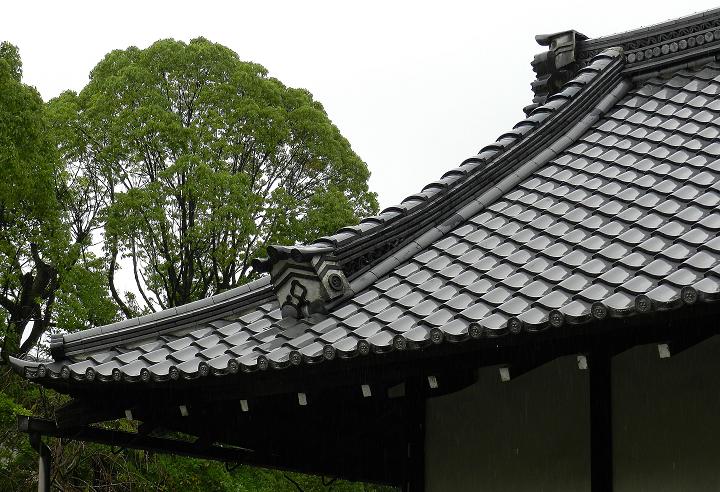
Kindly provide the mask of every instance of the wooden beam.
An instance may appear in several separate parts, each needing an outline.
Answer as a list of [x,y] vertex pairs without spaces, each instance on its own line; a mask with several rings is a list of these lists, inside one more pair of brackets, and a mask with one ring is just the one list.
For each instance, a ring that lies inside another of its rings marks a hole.
[[611,363],[612,359],[612,352],[608,346],[598,345],[589,352],[590,406],[590,430],[591,488],[592,492],[613,492],[613,470],[612,407]]
[[516,355],[511,363],[502,365],[499,369],[499,377],[502,382],[509,382],[518,378],[558,358],[554,353],[549,352],[543,353],[521,353]]
[[[18,430],[32,435],[54,437],[101,444],[127,449],[134,449],[234,463],[239,463],[268,468],[273,468],[303,473],[342,477],[351,480],[378,483],[397,486],[401,484],[402,477],[397,466],[388,470],[382,469],[383,454],[367,450],[368,462],[373,466],[363,467],[360,459],[343,460],[337,451],[330,455],[317,452],[320,447],[309,438],[303,440],[308,445],[300,448],[287,447],[282,453],[277,450],[252,449],[238,445],[213,444],[211,439],[202,438],[197,442],[148,435],[86,426],[71,428],[59,428],[53,420],[22,416],[18,416]],[[361,448],[369,442],[373,445],[379,444],[394,456],[399,456],[403,445],[399,442],[395,443],[388,435],[385,440],[373,439],[372,441],[351,442],[347,445]]]
[[116,399],[105,399],[100,398],[88,400],[73,400],[59,408],[56,412],[56,420],[59,428],[71,428],[92,423],[111,420],[128,417],[128,410],[132,416],[131,408],[135,404]]
[[[391,413],[386,419],[394,421],[378,432],[376,422],[369,421],[355,426],[345,424],[353,418],[336,418],[347,414],[347,408],[362,409],[361,405],[383,400],[387,387],[422,374],[422,384],[431,396],[460,389],[458,374],[472,375],[477,367],[510,363],[515,365],[514,374],[525,372],[517,368],[532,368],[539,361],[570,354],[587,353],[590,370],[594,359],[601,360],[596,349],[598,342],[608,344],[616,353],[636,345],[673,340],[681,326],[693,327],[692,334],[717,334],[720,327],[716,322],[719,311],[717,305],[706,305],[686,311],[656,313],[643,317],[617,318],[601,324],[595,323],[494,340],[481,340],[455,344],[447,343],[416,351],[408,350],[344,361],[337,360],[311,366],[303,366],[283,372],[282,377],[275,371],[202,378],[188,381],[130,385],[97,383],[73,386],[74,397],[83,399],[83,405],[67,407],[57,425],[68,429],[85,428],[87,423],[122,417],[125,409],[131,409],[135,420],[149,421],[163,428],[186,431],[194,435],[212,423],[241,431],[242,442],[230,443],[256,450],[256,456],[271,455],[280,450],[287,463],[280,467],[290,469],[297,463],[306,463],[307,442],[318,442],[318,434],[328,438],[338,434],[332,429],[343,429],[343,437],[356,433],[347,443],[328,448],[324,464],[331,463],[335,475],[341,475],[343,464],[336,451],[351,455],[353,449],[362,444],[368,455],[377,454],[377,435],[399,428],[402,434],[403,419]],[[598,470],[604,467],[612,474],[612,444],[610,410],[602,405],[610,405],[610,390],[598,383],[597,369],[592,377],[591,408],[594,429],[605,427],[607,443],[600,445],[602,432],[593,431],[593,467]],[[381,475],[392,480],[374,480],[399,485],[404,481],[400,471],[406,450],[398,451],[405,443],[393,434],[392,453],[386,445],[382,451],[395,459],[385,472],[376,471],[389,459],[377,458],[363,464],[373,476]],[[326,407],[328,411],[319,413],[323,425],[307,425],[309,416]],[[298,406],[298,391],[307,392],[309,407]],[[343,410],[322,403],[321,394],[328,394],[327,402],[342,402]],[[190,416],[180,418],[179,404],[189,404]],[[362,398],[361,384],[370,385],[372,398]],[[429,375],[435,376],[438,388],[430,388],[425,378]],[[610,456],[603,466],[600,459],[603,447]],[[241,411],[241,401],[249,402],[250,413]],[[358,464],[347,477],[361,475]],[[256,425],[260,415],[268,421],[268,425]],[[604,382],[609,386],[609,360],[613,352],[608,349],[608,376]],[[228,408],[227,416],[214,410]],[[67,390],[62,379],[54,383]],[[235,413],[242,415],[244,420],[232,419]],[[294,425],[277,425],[288,420]],[[463,385],[474,380],[469,376]],[[603,413],[608,421],[602,425]],[[358,412],[364,419],[367,412]],[[303,439],[287,437],[301,435]]]
[[[537,333],[524,333],[519,336],[476,340],[460,343],[444,343],[421,350],[396,351],[378,356],[360,357],[349,361],[336,359],[315,365],[303,365],[284,372],[280,378],[276,371],[255,372],[251,374],[240,373],[221,377],[208,377],[175,382],[118,384],[110,383],[69,384],[67,380],[60,379],[47,381],[47,386],[69,394],[76,399],[105,403],[130,409],[136,405],[181,404],[187,400],[200,405],[211,402],[251,400],[268,396],[304,392],[310,394],[344,386],[353,386],[355,393],[361,384],[370,384],[375,395],[374,388],[405,379],[418,372],[435,375],[449,370],[473,368],[510,363],[518,363],[521,359],[546,353],[554,357],[589,352],[596,338],[611,341],[614,346],[623,345],[627,348],[650,343],[665,343],[677,334],[679,326],[696,327],[696,331],[718,334],[720,326],[715,321],[720,313],[718,304],[695,304],[692,310],[681,309],[625,318],[616,318],[579,325],[570,325]],[[70,417],[60,425],[72,426],[122,417],[122,410],[119,415],[86,415],[75,420]]]

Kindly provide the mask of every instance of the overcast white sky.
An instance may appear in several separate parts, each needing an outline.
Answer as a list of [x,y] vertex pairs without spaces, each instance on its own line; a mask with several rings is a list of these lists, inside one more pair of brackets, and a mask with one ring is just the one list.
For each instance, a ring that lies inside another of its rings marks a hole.
[[46,100],[66,89],[81,90],[94,66],[109,50],[131,46],[146,47],[155,40],[170,37],[186,41],[199,35],[232,48],[243,59],[262,64],[287,85],[309,89],[372,171],[370,187],[379,194],[381,207],[392,205],[420,189],[512,127],[523,116],[521,108],[531,102],[531,58],[542,49],[534,43],[534,34],[575,29],[592,38],[622,31],[716,7],[712,1],[548,1],[462,2],[288,1],[240,2],[199,1],[41,2],[26,0],[4,4],[0,21],[0,37],[19,46],[24,63],[24,82],[35,86]]

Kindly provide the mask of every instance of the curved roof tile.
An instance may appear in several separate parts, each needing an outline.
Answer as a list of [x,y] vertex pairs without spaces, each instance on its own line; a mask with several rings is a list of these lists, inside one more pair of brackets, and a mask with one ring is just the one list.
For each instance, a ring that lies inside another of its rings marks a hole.
[[[55,339],[66,351],[57,361],[11,360],[15,369],[42,382],[58,379],[89,382],[156,382],[288,367],[293,365],[400,350],[418,350],[436,343],[454,343],[484,337],[509,337],[607,317],[633,316],[720,298],[720,189],[720,167],[715,139],[720,131],[720,65],[711,61],[698,70],[678,70],[670,77],[647,79],[625,95],[629,82],[602,78],[623,53],[613,49],[595,58],[571,81],[496,142],[401,204],[315,243],[340,249],[406,219],[452,202],[452,215],[419,232],[413,240],[351,281],[355,293],[323,315],[316,314],[304,320],[282,319],[276,301],[271,299],[268,279],[183,307]],[[519,166],[493,172],[507,153],[524,145],[540,145],[539,137],[571,103],[575,118],[553,128],[554,137],[546,140],[540,152],[520,158]],[[496,180],[464,202],[453,200],[474,181]],[[588,99],[590,86],[604,99]]]

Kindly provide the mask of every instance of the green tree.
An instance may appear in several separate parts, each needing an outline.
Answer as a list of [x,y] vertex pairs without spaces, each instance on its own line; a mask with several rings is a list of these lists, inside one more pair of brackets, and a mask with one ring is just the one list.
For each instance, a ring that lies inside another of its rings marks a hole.
[[[17,48],[4,41],[0,46],[0,334],[3,359],[13,354],[28,352],[57,320],[58,312],[62,314],[65,329],[79,329],[112,320],[116,310],[103,293],[102,263],[89,252],[91,230],[69,211],[78,196],[76,182],[62,167],[46,124],[42,99],[35,90],[21,82],[22,66]],[[25,332],[27,337],[20,343]]]
[[90,252],[91,228],[90,211],[79,213],[81,177],[69,174],[62,166],[46,121],[42,99],[34,89],[22,83],[22,66],[18,48],[4,41],[0,46],[0,346],[2,353],[0,366],[0,490],[28,490],[36,478],[34,473],[36,457],[27,440],[16,428],[16,415],[36,413],[48,416],[47,393],[52,401],[66,401],[64,397],[48,392],[17,377],[3,364],[9,355],[26,353],[39,343],[44,334],[58,324],[70,331],[108,322],[115,318],[117,310],[108,295],[103,262]]
[[62,137],[61,149],[66,160],[96,178],[96,196],[106,213],[105,245],[109,267],[108,278],[113,297],[127,316],[135,314],[130,303],[117,292],[115,274],[120,257],[128,257],[143,308],[150,311],[179,305],[242,284],[252,275],[249,261],[269,244],[307,241],[354,222],[377,209],[376,196],[367,190],[368,169],[308,91],[286,87],[258,64],[241,61],[232,50],[201,38],[186,43],[164,39],[143,50],[134,47],[109,53],[92,71],[89,84],[78,94],[67,92],[50,103],[54,126]]
[[[4,42],[0,47],[0,290],[0,329],[4,355],[25,352],[40,342],[43,334],[57,326],[69,331],[107,323],[117,315],[111,294],[126,316],[161,307],[177,305],[240,284],[250,276],[249,260],[269,243],[307,241],[357,221],[358,217],[377,210],[375,195],[367,190],[368,169],[307,91],[287,88],[258,65],[243,62],[229,49],[198,38],[188,44],[163,40],[144,50],[112,51],[93,71],[89,85],[77,95],[68,91],[44,106],[36,91],[21,83],[22,65],[16,47]],[[342,491],[387,490],[372,486],[249,467],[228,471],[221,463],[128,450],[117,453],[105,446],[53,439],[53,483],[62,490],[115,490]],[[5,365],[0,372],[0,490],[30,490],[36,478],[36,454],[15,427],[16,413],[50,417],[69,399],[14,376]],[[143,305],[117,293],[115,274],[120,258],[128,258]],[[103,425],[136,431],[132,422],[120,421]],[[104,246],[106,257],[95,257],[98,242]],[[29,331],[32,335],[20,346],[20,337]]]

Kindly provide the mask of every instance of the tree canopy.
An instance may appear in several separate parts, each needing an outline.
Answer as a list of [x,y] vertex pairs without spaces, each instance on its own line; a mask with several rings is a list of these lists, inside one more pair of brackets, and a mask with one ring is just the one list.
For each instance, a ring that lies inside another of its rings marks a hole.
[[[176,306],[242,284],[255,274],[249,268],[251,257],[263,254],[267,244],[305,242],[355,222],[378,209],[375,195],[367,189],[368,169],[308,91],[286,87],[259,65],[245,62],[227,48],[200,38],[187,43],[164,39],[145,49],[131,48],[111,52],[93,69],[88,85],[78,93],[66,92],[45,104],[35,89],[22,83],[22,63],[16,46],[0,43],[0,312],[0,340],[3,358],[43,347],[42,336],[52,330],[75,331],[161,308]],[[54,463],[53,483],[63,490],[236,490],[260,491],[331,490],[341,491],[386,490],[378,487],[246,467],[230,472],[219,463],[125,450],[118,453],[98,445],[52,440]],[[19,379],[0,363],[0,490],[26,490],[36,481],[35,453],[15,426],[15,414],[32,414],[50,418],[69,398]],[[121,270],[129,268],[134,287],[118,279]],[[137,423],[120,421],[109,424],[129,430]]]
[[[6,42],[0,45],[0,166],[2,174],[0,181],[0,336],[3,358],[18,352],[24,353],[37,344],[42,335],[60,319],[67,330],[84,328],[113,320],[116,310],[106,295],[102,264],[89,250],[89,231],[76,223],[68,210],[75,199],[74,178],[63,168],[47,125],[42,100],[35,90],[21,82],[22,66],[17,48]],[[26,339],[19,344],[27,329]]]
[[71,167],[77,167],[92,180],[87,209],[100,205],[105,223],[104,235],[113,297],[127,316],[132,315],[134,298],[123,298],[117,289],[115,271],[121,257],[131,261],[140,310],[153,310],[180,305],[239,285],[251,278],[250,260],[271,243],[305,242],[349,224],[377,209],[376,197],[367,188],[369,170],[308,90],[288,88],[257,64],[241,61],[235,52],[200,37],[187,43],[163,39],[145,49],[131,48],[111,52],[93,69],[88,85],[78,94],[67,92],[49,103],[51,121],[60,138],[62,155]]

